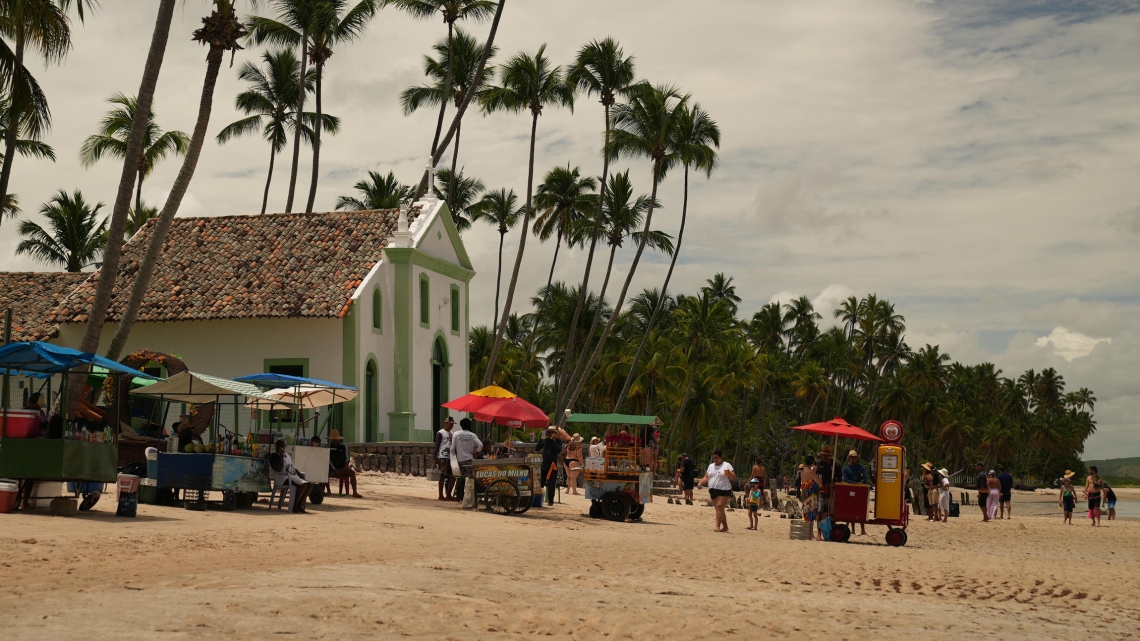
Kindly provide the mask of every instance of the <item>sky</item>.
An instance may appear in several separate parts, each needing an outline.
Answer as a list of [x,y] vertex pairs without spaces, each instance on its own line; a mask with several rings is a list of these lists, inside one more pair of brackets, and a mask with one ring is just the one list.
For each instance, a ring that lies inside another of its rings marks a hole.
[[[565,66],[584,43],[611,36],[636,60],[637,77],[682,88],[718,122],[722,133],[719,168],[709,177],[692,176],[688,227],[671,290],[692,292],[719,271],[733,278],[746,316],[768,302],[807,294],[825,316],[846,296],[877,293],[904,315],[912,348],[934,343],[961,363],[993,362],[1010,378],[1030,368],[1056,367],[1070,390],[1089,386],[1096,395],[1097,432],[1086,445],[1086,459],[1140,455],[1140,99],[1140,0],[787,0],[692,2],[677,0],[578,0],[562,3],[510,0],[496,41],[502,58],[546,44],[549,57]],[[437,112],[401,113],[397,94],[422,80],[422,57],[447,29],[437,20],[417,21],[389,9],[379,14],[361,41],[337,48],[325,71],[323,108],[343,120],[340,134],[324,140],[316,210],[327,210],[371,169],[413,182],[426,163]],[[112,92],[136,92],[154,21],[154,2],[110,1],[75,29],[73,50],[62,66],[33,66],[52,106],[57,163],[19,158],[11,182],[29,219],[57,189],[81,189],[88,199],[112,203],[121,165],[109,161],[84,169],[78,161],[78,146],[96,127]],[[257,214],[270,151],[257,137],[206,146],[179,216]],[[526,190],[529,119],[524,115],[468,113],[458,163],[491,188]],[[192,0],[179,4],[156,96],[156,116],[163,129],[193,129],[206,50],[190,40],[207,3]],[[601,173],[602,110],[596,99],[580,96],[573,111],[546,109],[537,127],[536,174],[567,163],[590,175]],[[472,284],[471,325],[491,324],[498,234],[481,222],[463,237],[478,274]],[[233,107],[239,63],[259,59],[262,49],[250,48],[222,69],[215,95],[211,135],[240,116]],[[681,212],[682,173],[674,171],[661,186],[654,227],[675,235]],[[527,297],[545,282],[554,247],[528,242],[519,287]],[[0,270],[44,270],[45,266],[15,255],[15,224],[0,226]],[[143,184],[144,201],[160,206],[179,167],[171,160]],[[660,286],[668,263],[663,255],[646,255],[632,287]],[[577,283],[585,263],[583,252],[561,250],[554,279]],[[269,211],[283,211],[289,164],[278,158]],[[650,189],[647,161],[622,161],[640,192]],[[296,200],[305,202],[311,166],[303,161]],[[504,263],[512,264],[518,235],[508,236]],[[614,268],[622,274],[634,252],[626,250]],[[484,39],[488,23],[465,26]]]

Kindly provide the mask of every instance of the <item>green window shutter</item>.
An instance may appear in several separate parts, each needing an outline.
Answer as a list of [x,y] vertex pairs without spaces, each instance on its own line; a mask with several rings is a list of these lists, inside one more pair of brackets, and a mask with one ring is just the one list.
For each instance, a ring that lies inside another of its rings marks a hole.
[[458,286],[452,285],[450,289],[451,296],[450,300],[451,322],[451,331],[457,334],[460,330],[460,326],[459,291]]
[[427,274],[421,273],[420,278],[420,321],[421,325],[426,327],[430,326],[430,282]]
[[381,292],[377,289],[374,293],[372,301],[372,328],[378,330],[382,330],[382,305]]

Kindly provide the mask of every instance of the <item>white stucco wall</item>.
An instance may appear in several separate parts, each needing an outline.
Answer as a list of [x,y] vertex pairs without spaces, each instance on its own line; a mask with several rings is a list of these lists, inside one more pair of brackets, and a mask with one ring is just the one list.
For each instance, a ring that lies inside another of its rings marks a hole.
[[[467,328],[465,290],[464,283],[418,266],[413,266],[413,299],[415,307],[413,327],[413,411],[417,413],[415,426],[417,430],[434,431],[432,423],[432,379],[431,358],[435,338],[441,331],[446,340],[448,360],[451,366],[448,373],[448,397],[454,398],[465,394],[468,390],[465,375]],[[430,299],[430,321],[428,327],[421,327],[419,313],[419,286],[421,275],[426,273],[429,277]],[[459,288],[460,331],[458,336],[452,334],[450,303],[443,305],[443,299],[450,299],[452,284]]]
[[[360,401],[356,404],[357,416],[357,438],[364,439],[364,422],[365,418],[364,391],[368,358],[373,357],[377,364],[378,417],[376,438],[381,441],[390,439],[387,413],[394,407],[393,366],[395,307],[395,297],[392,265],[382,261],[364,280],[359,290],[359,298],[355,304],[359,304],[359,321],[357,325],[359,350],[359,358],[357,364],[356,385],[361,391]],[[376,291],[381,292],[382,314],[380,331],[374,331],[372,323],[372,297]]]

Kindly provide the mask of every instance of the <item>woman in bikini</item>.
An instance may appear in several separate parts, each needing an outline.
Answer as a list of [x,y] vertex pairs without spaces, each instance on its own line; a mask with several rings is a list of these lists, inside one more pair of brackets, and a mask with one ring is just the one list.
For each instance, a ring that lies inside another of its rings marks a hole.
[[565,462],[567,473],[567,485],[571,494],[578,495],[578,485],[577,480],[583,464],[583,440],[580,434],[575,433],[567,445],[565,451]]
[[[805,457],[804,467],[800,470],[800,499],[803,509],[803,519],[814,524],[817,514],[820,480],[816,472],[815,460],[813,456],[809,455]],[[812,540],[821,540],[812,526]]]

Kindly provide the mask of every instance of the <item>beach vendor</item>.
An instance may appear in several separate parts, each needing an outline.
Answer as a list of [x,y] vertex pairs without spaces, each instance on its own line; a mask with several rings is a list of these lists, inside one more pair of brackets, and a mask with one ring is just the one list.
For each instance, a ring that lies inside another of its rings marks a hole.
[[274,477],[276,487],[297,486],[297,491],[293,505],[293,511],[297,513],[305,513],[305,501],[311,492],[313,484],[305,480],[296,469],[290,455],[286,451],[286,442],[280,439],[275,442],[275,452],[269,456],[269,464]]
[[563,443],[570,441],[571,437],[567,432],[555,426],[551,426],[546,431],[544,438],[538,442],[536,451],[542,454],[541,480],[545,489],[547,507],[553,506],[557,480],[556,466],[563,447]]
[[832,501],[834,493],[834,483],[841,478],[841,470],[838,464],[833,458],[831,446],[825,445],[820,448],[816,472],[819,479],[819,499],[818,503],[819,511],[817,518],[821,521],[833,512]]
[[[863,465],[861,465],[858,452],[853,449],[848,452],[847,463],[843,468],[842,473],[843,483],[867,485],[867,474]],[[865,527],[865,523],[860,522],[860,535],[866,535]],[[854,523],[847,523],[848,531],[853,531]]]
[[330,452],[329,461],[331,478],[348,479],[352,498],[362,498],[357,489],[357,479],[356,472],[352,467],[348,449],[339,431],[335,428],[330,431]]
[[451,472],[450,457],[452,442],[452,431],[455,425],[454,417],[449,416],[445,419],[443,427],[434,434],[433,457],[440,472],[438,484],[438,501],[453,500],[454,478]]
[[[477,453],[481,452],[483,445],[481,440],[471,429],[472,423],[470,419],[464,418],[459,423],[459,428],[452,431],[450,460],[453,474],[457,477],[465,477],[469,475],[472,463]],[[457,480],[453,493],[456,500],[462,500],[465,488],[463,480]]]

